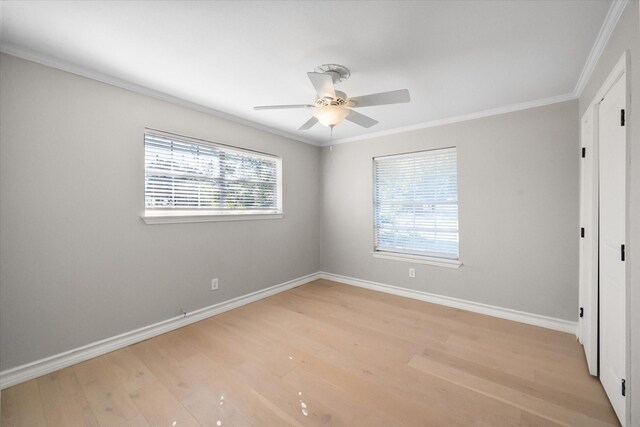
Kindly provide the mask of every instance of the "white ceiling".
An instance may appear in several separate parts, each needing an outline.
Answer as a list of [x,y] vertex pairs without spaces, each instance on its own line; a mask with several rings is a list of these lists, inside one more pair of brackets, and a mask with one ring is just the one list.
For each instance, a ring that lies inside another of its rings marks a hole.
[[106,2],[3,1],[2,6],[1,49],[10,53],[25,52],[25,56],[49,58],[93,76],[97,73],[147,88],[274,129],[308,142],[319,143],[329,141],[329,129],[318,125],[307,132],[296,129],[311,116],[308,110],[253,111],[253,105],[312,103],[315,93],[305,73],[324,63],[345,64],[351,71],[351,78],[337,87],[351,96],[408,88],[413,101],[407,104],[363,108],[359,110],[381,122],[368,130],[346,121],[334,130],[334,139],[349,139],[510,105],[572,94],[610,7],[611,1],[558,1],[298,1]]

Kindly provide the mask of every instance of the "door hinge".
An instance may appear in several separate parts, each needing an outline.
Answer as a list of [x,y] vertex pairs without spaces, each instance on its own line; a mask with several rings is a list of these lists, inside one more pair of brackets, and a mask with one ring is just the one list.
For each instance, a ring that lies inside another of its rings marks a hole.
[[625,126],[625,109],[621,109],[621,126]]
[[584,158],[586,157],[586,147],[582,147],[581,150],[581,157]]
[[579,317],[582,318],[584,317],[584,308],[582,307],[580,307],[579,312]]
[[626,396],[626,383],[625,379],[622,379],[621,382],[621,392],[622,396]]
[[625,261],[625,246],[623,243],[621,246],[621,261]]
[[585,230],[582,226],[580,233],[580,237],[583,238],[585,237]]

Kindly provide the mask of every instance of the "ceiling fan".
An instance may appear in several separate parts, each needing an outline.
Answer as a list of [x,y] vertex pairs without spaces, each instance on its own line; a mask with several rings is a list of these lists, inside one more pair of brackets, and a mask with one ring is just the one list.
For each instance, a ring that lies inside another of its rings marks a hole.
[[297,130],[308,130],[319,122],[323,125],[332,128],[341,123],[345,119],[363,127],[368,128],[379,122],[354,110],[356,108],[410,102],[409,90],[404,89],[367,95],[350,98],[343,92],[335,90],[334,85],[349,78],[350,72],[346,67],[336,64],[326,64],[316,67],[315,72],[307,72],[308,76],[317,93],[314,104],[256,106],[253,110],[311,108],[314,115]]

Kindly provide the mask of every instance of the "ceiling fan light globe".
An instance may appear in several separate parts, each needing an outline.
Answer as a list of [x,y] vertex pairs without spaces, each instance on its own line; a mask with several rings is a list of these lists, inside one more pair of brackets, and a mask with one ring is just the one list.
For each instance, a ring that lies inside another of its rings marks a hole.
[[321,124],[327,127],[333,127],[339,124],[344,121],[349,114],[351,110],[342,106],[331,105],[323,107],[316,107],[313,114],[318,120]]

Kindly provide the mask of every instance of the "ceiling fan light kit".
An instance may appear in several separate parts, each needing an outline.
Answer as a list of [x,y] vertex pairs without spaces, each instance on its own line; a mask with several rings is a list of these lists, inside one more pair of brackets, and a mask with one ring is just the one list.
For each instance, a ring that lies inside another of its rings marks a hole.
[[335,90],[334,85],[347,80],[350,76],[350,72],[346,67],[336,64],[324,64],[317,67],[314,72],[307,73],[310,80],[316,91],[316,98],[313,104],[258,106],[253,108],[257,110],[274,109],[313,108],[313,116],[298,129],[307,130],[319,123],[332,129],[346,119],[362,127],[368,128],[378,123],[377,121],[351,109],[355,108],[409,102],[410,98],[409,91],[405,89],[350,98],[343,92]]
[[342,106],[336,105],[330,105],[322,107],[318,108],[315,108],[313,112],[314,115],[322,125],[329,127],[334,127],[339,124],[343,122],[350,114],[350,110]]

